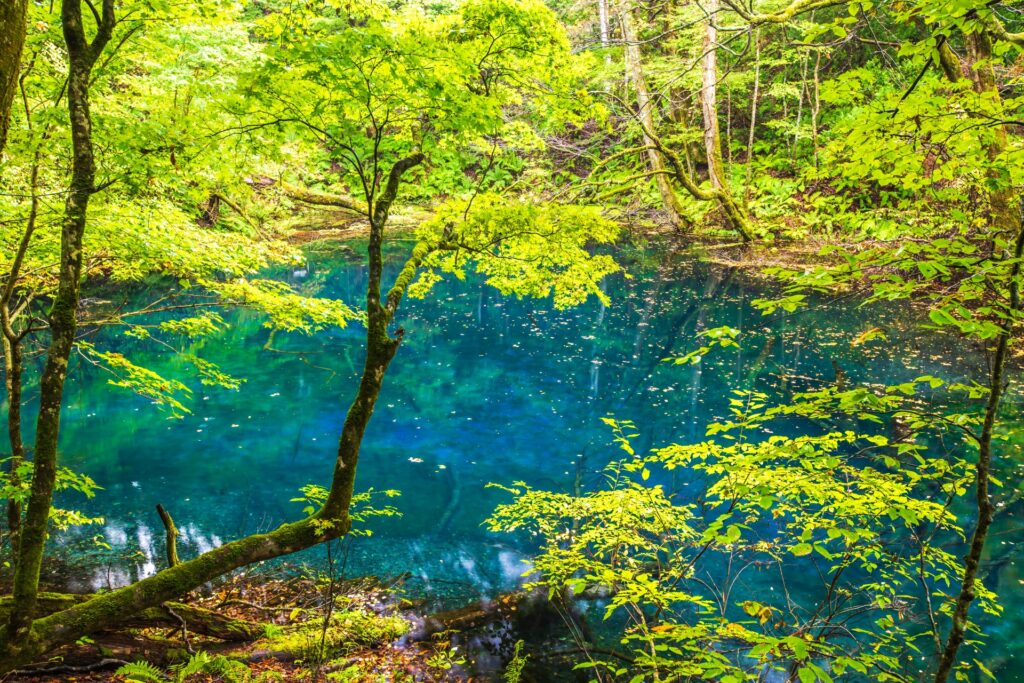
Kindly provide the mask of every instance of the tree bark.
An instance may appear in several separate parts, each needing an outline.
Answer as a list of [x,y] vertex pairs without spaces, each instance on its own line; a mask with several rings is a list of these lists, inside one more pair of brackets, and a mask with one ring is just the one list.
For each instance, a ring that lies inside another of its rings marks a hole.
[[[2,337],[5,375],[5,387],[8,403],[8,412],[7,427],[11,453],[9,464],[8,483],[12,490],[16,490],[20,484],[19,469],[24,460],[25,452],[21,427],[22,421],[21,414],[23,367],[23,352],[20,338],[16,333],[9,336],[6,330],[11,329],[9,317],[6,307],[0,313],[3,317],[4,333]],[[13,495],[7,502],[7,523],[13,557],[18,554],[22,510],[20,503]]]
[[5,149],[9,127],[10,113],[18,86],[18,78],[22,53],[25,42],[28,0],[4,0],[0,5],[0,156]]
[[705,201],[716,201],[722,210],[729,226],[736,230],[745,241],[751,241],[755,239],[750,219],[745,210],[727,190],[703,190],[688,173],[679,156],[670,149],[641,122],[646,132],[647,137],[668,162],[672,175],[687,191],[694,199]]
[[[602,49],[608,50],[610,41],[609,18],[609,13],[608,0],[598,0],[599,28],[600,41]],[[611,54],[606,52],[604,60],[606,64],[611,64]]]
[[288,197],[300,202],[313,205],[339,207],[363,215],[368,215],[368,206],[364,203],[347,197],[320,192],[296,186],[281,180],[281,188]]
[[681,204],[672,187],[665,170],[665,166],[661,153],[654,147],[650,135],[654,131],[653,102],[650,97],[643,71],[639,44],[631,11],[628,7],[624,7],[620,14],[620,19],[625,47],[624,51],[626,64],[627,76],[636,93],[638,116],[644,129],[644,143],[648,148],[646,152],[649,168],[654,177],[662,202],[663,207],[672,225],[679,228],[685,225]]
[[[992,63],[992,40],[987,32],[980,30],[965,36],[970,63],[970,75],[975,92],[979,94],[989,94],[996,105],[1001,103],[997,80]],[[997,229],[1010,230],[1016,223],[1016,217],[1013,194],[1009,179],[990,168],[988,175],[994,186],[989,195],[989,220]],[[994,161],[1001,155],[1009,143],[1005,125],[998,125],[991,128],[993,139],[989,142],[987,152],[990,161]]]
[[[988,192],[989,223],[995,232],[1006,234],[1016,225],[1016,236],[1013,256],[1015,260],[1010,270],[1010,315],[997,339],[990,375],[988,400],[981,432],[978,439],[979,454],[976,469],[976,502],[978,518],[964,562],[964,575],[954,608],[951,627],[936,670],[934,683],[945,683],[956,664],[959,650],[966,637],[970,606],[976,595],[977,575],[994,512],[994,508],[989,491],[993,434],[1004,387],[1004,375],[1010,342],[1014,335],[1015,317],[1021,310],[1019,286],[1021,271],[1020,259],[1024,251],[1024,216],[1015,216],[1013,192],[996,171],[991,169],[988,174],[995,187]],[[997,104],[1000,100],[998,85],[991,62],[992,52],[991,38],[984,30],[965,35],[970,63],[968,72],[976,94],[991,94]],[[943,35],[938,38],[940,65],[948,80],[955,82],[965,77],[963,66]],[[992,129],[993,139],[988,143],[987,156],[994,161],[1003,153],[1008,143],[1006,127],[1000,124]]]
[[[19,305],[14,303],[23,264],[36,228],[39,208],[38,183],[41,151],[37,146],[30,173],[30,208],[26,226],[6,278],[0,298],[0,335],[4,353],[5,387],[8,404],[7,429],[11,449],[8,484],[12,491],[17,491],[21,484],[19,470],[25,458],[25,449],[22,428],[23,352],[24,337],[31,331],[31,320],[22,331],[15,328],[14,320],[26,311],[34,296],[33,291],[24,292]],[[7,520],[11,546],[12,558],[18,555],[22,515],[22,502],[16,495],[12,495],[7,501]],[[32,123],[29,119],[26,124],[31,131]]]
[[752,163],[758,107],[758,102],[760,87],[760,68],[761,64],[759,39],[760,35],[760,28],[754,30],[753,37],[755,48],[754,78],[751,105],[750,122],[747,145],[744,191],[744,203],[749,202],[750,192],[750,185],[752,174]]
[[366,300],[367,323],[366,354],[363,373],[357,395],[347,414],[339,444],[331,490],[324,506],[324,514],[331,515],[348,510],[352,498],[361,442],[376,403],[386,371],[402,340],[403,330],[399,329],[394,339],[386,330],[405,290],[398,292],[393,288],[389,294],[388,307],[382,306],[381,283],[383,268],[382,248],[384,227],[387,221],[391,206],[397,195],[402,174],[423,162],[423,155],[417,153],[396,162],[389,173],[388,180],[380,196],[375,203],[368,196],[368,205],[373,205],[372,212],[368,211],[370,222],[370,233],[367,249],[369,272]]
[[717,83],[718,79],[717,60],[717,15],[719,8],[719,0],[707,0],[706,10],[708,15],[703,42],[701,104],[704,128],[703,135],[705,146],[709,177],[712,187],[717,190],[721,190],[725,187],[717,103]]
[[170,514],[161,504],[157,504],[156,509],[163,525],[165,528],[165,549],[168,568],[177,566],[180,562],[177,550],[177,544],[178,532],[175,524]]
[[7,630],[8,638],[17,639],[27,634],[35,604],[57,469],[57,453],[62,399],[69,357],[74,343],[82,266],[82,249],[89,199],[94,191],[95,161],[92,144],[89,102],[89,82],[93,65],[110,38],[114,27],[114,0],[104,0],[101,20],[92,43],[87,40],[82,20],[80,0],[64,0],[62,7],[63,30],[69,58],[68,97],[71,133],[73,146],[71,181],[66,200],[61,237],[61,255],[58,287],[50,312],[51,340],[40,385],[40,404],[37,420],[32,484],[27,511],[21,531],[13,587],[14,602]]

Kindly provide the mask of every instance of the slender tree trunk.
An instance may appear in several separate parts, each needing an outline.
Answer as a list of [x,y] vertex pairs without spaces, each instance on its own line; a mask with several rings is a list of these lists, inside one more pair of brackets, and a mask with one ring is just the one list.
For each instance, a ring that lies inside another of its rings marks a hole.
[[19,470],[25,458],[25,449],[22,428],[22,397],[24,364],[23,341],[30,325],[21,331],[15,329],[14,321],[30,304],[34,295],[30,292],[25,294],[20,304],[14,307],[13,303],[21,269],[36,227],[39,207],[38,182],[40,159],[40,150],[36,149],[30,176],[31,203],[27,223],[0,296],[0,337],[3,343],[5,375],[5,388],[8,404],[7,429],[11,452],[9,463],[8,486],[15,493],[7,501],[7,520],[13,558],[18,556],[22,513],[22,505],[16,493],[21,484]]
[[729,226],[739,232],[743,239],[749,241],[755,238],[747,211],[736,200],[731,193],[723,164],[717,105],[717,83],[718,79],[717,60],[717,14],[720,8],[718,0],[709,0],[706,9],[708,16],[703,43],[702,70],[702,84],[700,96],[704,128],[704,141],[707,158],[709,178],[712,188],[710,196],[717,201]]
[[[598,0],[599,26],[599,32],[601,45],[602,49],[608,51],[610,40],[609,13],[608,0]],[[610,65],[612,60],[610,52],[606,52],[605,56],[605,63]]]
[[58,286],[50,312],[51,340],[40,385],[40,403],[37,421],[31,492],[27,511],[20,535],[13,589],[14,602],[8,625],[8,637],[17,639],[26,634],[34,612],[56,476],[61,407],[69,357],[74,343],[82,266],[82,248],[89,200],[94,190],[95,162],[91,137],[91,120],[89,106],[89,83],[92,67],[109,38],[113,27],[113,0],[105,0],[103,12],[109,24],[101,25],[92,45],[85,37],[79,0],[65,0],[62,7],[62,21],[69,58],[68,101],[73,148],[71,181],[66,200],[61,237],[61,256]]
[[743,207],[725,190],[705,190],[701,188],[687,171],[682,160],[657,137],[652,133],[648,133],[648,137],[668,162],[673,176],[687,191],[693,198],[703,201],[715,201],[724,213],[727,223],[740,234],[744,240],[751,241],[755,238],[749,217]]
[[809,61],[809,52],[805,50],[803,54],[803,59],[801,65],[800,87],[798,91],[798,104],[796,116],[792,147],[793,154],[792,161],[793,168],[796,168],[796,159],[795,154],[799,151],[798,144],[800,133],[800,128],[803,118],[803,112],[804,98],[807,88],[807,76]]
[[[415,154],[397,162],[390,172],[387,184],[369,216],[371,225],[368,252],[369,278],[366,299],[367,323],[367,353],[358,393],[347,414],[340,440],[330,494],[324,506],[324,514],[331,516],[347,513],[352,499],[361,442],[381,389],[384,375],[402,340],[403,331],[399,330],[394,339],[388,334],[387,327],[404,293],[404,287],[398,292],[394,287],[388,295],[387,307],[382,303],[381,286],[383,267],[382,249],[384,228],[387,221],[391,205],[396,197],[401,177],[405,172],[423,161],[423,155]],[[423,257],[415,249],[410,261]],[[406,267],[399,278],[405,275]]]
[[649,168],[654,177],[664,208],[673,226],[682,227],[685,223],[682,207],[665,171],[665,165],[661,153],[656,149],[651,136],[655,130],[653,112],[654,104],[650,97],[642,67],[641,53],[632,15],[629,7],[624,7],[619,15],[625,46],[625,56],[627,77],[635,89],[638,111],[638,117],[644,129],[644,144],[650,148],[646,150]]
[[[23,353],[20,340],[15,333],[13,340],[5,331],[2,340],[4,353],[5,387],[8,403],[7,427],[11,453],[9,463],[8,486],[14,491],[21,485],[18,470],[24,461],[25,452],[21,428],[22,379],[23,375]],[[21,505],[13,495],[7,502],[7,521],[12,553],[15,558],[18,554],[21,520]],[[5,328],[11,329],[8,312],[5,310],[0,313],[4,317],[3,324]]]
[[812,138],[813,156],[816,169],[819,164],[818,135],[818,121],[820,110],[820,78],[821,50],[816,50],[816,58],[813,76],[813,82],[814,86],[811,113]]
[[18,86],[18,78],[21,57],[25,41],[28,0],[3,0],[0,4],[0,156],[6,145],[9,123],[10,113]]
[[[964,36],[970,61],[970,76],[976,93],[991,95],[993,104],[998,105],[1001,101],[995,72],[992,63],[992,43],[991,38],[984,30]],[[1001,177],[998,172],[990,170],[988,174],[994,187],[989,194],[989,210],[991,223],[998,229],[1007,230],[1016,224],[1016,213],[1013,194],[1009,178]],[[988,144],[988,156],[993,162],[1003,153],[1009,143],[1005,125],[997,125],[988,129],[994,137]]]
[[752,167],[753,151],[758,108],[758,102],[760,86],[760,68],[761,64],[759,39],[760,29],[755,29],[753,36],[755,47],[754,82],[751,103],[751,112],[746,154],[746,164],[744,190],[744,203],[749,202]]
[[1010,341],[1014,335],[1015,317],[1021,310],[1019,283],[1021,275],[1021,259],[1024,254],[1024,215],[1019,224],[1012,256],[1014,260],[1010,270],[1010,314],[996,340],[996,346],[990,373],[989,394],[978,444],[979,450],[976,468],[976,500],[978,519],[964,563],[964,575],[954,609],[951,628],[936,671],[934,683],[945,683],[956,664],[958,652],[966,637],[970,606],[976,596],[977,575],[989,529],[994,517],[994,507],[989,490],[991,475],[992,447],[994,431],[1005,382],[1004,376]]
[[731,143],[732,137],[732,90],[727,87],[726,92],[727,107],[726,118],[725,156],[725,174],[730,176],[733,162],[732,149]]
[[709,16],[706,24],[703,44],[702,71],[701,104],[704,128],[703,136],[707,159],[709,179],[713,188],[719,190],[725,187],[717,101],[718,72],[717,67],[717,14],[719,10],[719,0],[707,0],[706,9]]
[[[951,628],[936,671],[935,683],[945,683],[956,664],[959,649],[965,640],[970,606],[976,596],[977,575],[995,509],[989,492],[993,435],[1005,381],[1004,375],[1010,342],[1014,335],[1014,317],[1021,309],[1019,282],[1021,274],[1020,260],[1024,251],[1024,216],[1015,210],[1013,192],[997,172],[990,170],[988,174],[995,187],[989,193],[989,222],[995,233],[1007,234],[1011,229],[1017,229],[1009,284],[1011,311],[996,342],[989,383],[989,396],[981,432],[978,439],[979,453],[976,468],[976,500],[978,519],[964,563],[964,576],[954,609]],[[995,102],[999,102],[998,82],[991,64],[992,48],[990,36],[985,31],[965,35],[970,63],[969,73],[976,93],[992,95]],[[958,59],[943,39],[939,44],[940,64],[949,80],[958,81],[964,72]],[[990,160],[995,160],[1005,151],[1008,141],[1005,125],[991,128],[993,139],[989,142],[987,152]]]

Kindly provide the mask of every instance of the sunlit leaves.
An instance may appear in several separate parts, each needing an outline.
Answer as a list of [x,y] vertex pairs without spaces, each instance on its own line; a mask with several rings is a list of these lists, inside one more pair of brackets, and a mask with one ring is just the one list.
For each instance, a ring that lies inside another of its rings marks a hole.
[[672,357],[666,360],[677,365],[694,365],[700,362],[704,356],[716,347],[725,348],[738,346],[736,338],[739,334],[739,330],[726,326],[701,331],[697,335],[708,340],[707,344],[703,345],[695,350],[679,356]]
[[[3,467],[0,471],[0,494],[6,499],[15,501],[22,505],[27,504],[30,495],[33,472],[32,462],[28,460],[21,461],[15,471],[17,484],[12,483],[9,464],[10,458],[0,460]],[[73,492],[91,500],[101,488],[91,477],[64,467],[57,467],[54,490],[62,492]],[[65,531],[74,527],[104,523],[104,517],[88,516],[78,511],[62,508],[51,508],[50,513],[50,524],[56,531]]]
[[[715,439],[670,445],[640,456],[630,443],[640,430],[630,422],[604,418],[628,459],[609,468],[606,488],[576,496],[538,491],[521,484],[510,490],[516,500],[499,508],[489,523],[495,530],[531,532],[543,544],[532,565],[551,592],[565,586],[578,593],[599,585],[607,595],[606,618],[620,610],[635,616],[654,609],[658,620],[634,619],[621,638],[637,659],[622,672],[676,672],[682,676],[700,676],[714,670],[714,680],[747,680],[743,665],[753,659],[764,667],[796,672],[800,680],[829,681],[849,670],[890,681],[889,671],[923,634],[907,619],[928,609],[918,591],[923,580],[936,595],[957,583],[961,570],[957,557],[931,538],[964,538],[948,503],[965,492],[973,473],[968,463],[929,455],[922,444],[932,432],[958,434],[960,415],[930,415],[916,406],[921,393],[943,389],[942,379],[925,375],[911,382],[879,389],[827,390],[798,394],[790,404],[772,405],[764,394],[739,390],[731,403],[732,420],[708,428]],[[739,613],[715,601],[723,594],[712,577],[740,557],[751,566],[777,567],[784,577],[787,571],[817,572],[826,588],[819,607],[795,608],[792,594],[776,602],[770,596],[727,592],[738,600]],[[850,416],[865,420],[863,429],[790,436],[774,434],[781,421],[794,418],[834,422]],[[840,604],[884,625],[856,627],[847,635],[860,643],[852,653],[845,637],[832,638],[828,614]],[[666,497],[661,482],[670,473],[705,482],[698,491]],[[648,501],[660,501],[656,520],[637,514],[650,509]],[[670,532],[661,525],[669,514],[679,515]],[[997,609],[988,593],[979,597],[986,609]],[[889,419],[900,424],[897,437],[886,429]],[[802,620],[800,608],[813,615]]]
[[91,344],[79,342],[78,347],[84,358],[106,371],[112,376],[108,381],[110,385],[126,389],[150,400],[155,404],[167,407],[173,416],[180,416],[190,412],[183,402],[188,399],[191,389],[179,380],[166,378],[147,368],[137,365],[120,353],[99,350]]
[[240,279],[227,282],[206,282],[207,286],[214,290],[228,302],[244,305],[258,310],[267,316],[265,326],[286,331],[312,332],[330,327],[344,328],[351,322],[362,320],[362,315],[343,302],[332,299],[307,297],[294,292],[287,284],[278,281],[262,279],[248,280]]
[[539,203],[534,201],[511,201],[498,195],[486,194],[467,200],[449,202],[438,210],[436,215],[418,230],[419,239],[435,249],[423,263],[424,270],[411,292],[422,297],[438,279],[437,272],[462,277],[468,268],[483,275],[487,283],[507,295],[538,297],[552,297],[555,307],[561,309],[581,303],[591,295],[608,304],[608,300],[600,286],[601,279],[619,269],[610,255],[592,252],[591,245],[611,243],[616,237],[620,228],[591,207]]
[[224,323],[223,319],[218,313],[207,312],[200,315],[161,322],[158,326],[161,331],[190,337],[201,337],[211,335],[221,330]]
[[[379,518],[401,517],[403,513],[392,504],[380,504],[375,502],[382,499],[386,500],[400,497],[401,493],[396,490],[378,490],[371,488],[354,494],[348,512],[349,518],[353,524],[348,533],[354,536],[368,537],[373,535],[372,529],[363,527],[370,519]],[[327,500],[329,493],[328,489],[315,484],[307,484],[300,489],[301,495],[293,498],[289,501],[304,504],[302,512],[308,516],[314,516]],[[329,520],[317,520],[326,527],[334,523]]]

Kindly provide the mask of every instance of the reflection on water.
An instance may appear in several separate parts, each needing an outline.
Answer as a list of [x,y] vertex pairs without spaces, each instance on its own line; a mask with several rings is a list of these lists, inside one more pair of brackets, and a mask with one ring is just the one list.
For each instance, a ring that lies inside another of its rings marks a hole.
[[[408,301],[399,316],[406,340],[393,364],[364,444],[358,486],[401,490],[402,520],[375,522],[375,536],[356,540],[346,560],[346,573],[390,576],[410,571],[427,594],[456,601],[509,588],[523,572],[524,551],[512,539],[487,533],[480,523],[506,495],[486,483],[517,481],[559,490],[600,486],[602,467],[618,454],[599,418],[611,414],[638,423],[638,450],[668,442],[700,440],[708,423],[726,414],[730,390],[754,387],[781,401],[793,392],[835,381],[838,373],[849,382],[900,382],[928,373],[961,381],[984,376],[981,356],[922,333],[906,309],[822,301],[804,311],[762,318],[750,301],[766,295],[765,283],[689,257],[652,252],[624,255],[631,278],[617,276],[606,281],[611,307],[593,301],[572,311],[556,312],[548,302],[505,299],[476,280],[441,284],[426,301]],[[304,483],[327,483],[341,423],[361,366],[361,328],[302,336],[269,333],[252,312],[226,311],[231,328],[222,336],[189,344],[188,350],[246,381],[236,392],[193,385],[192,415],[172,420],[137,397],[107,386],[103,372],[83,364],[72,370],[62,437],[64,463],[89,474],[105,489],[84,509],[107,517],[101,535],[123,558],[77,574],[90,589],[123,582],[155,572],[162,560],[164,534],[153,506],[160,501],[172,512],[182,533],[180,547],[184,557],[297,517],[302,506],[288,501]],[[280,273],[306,292],[361,302],[366,275],[361,265],[313,258],[305,269]],[[692,368],[665,364],[664,357],[694,350],[696,331],[726,324],[744,331],[742,348],[716,352]],[[186,367],[158,346],[107,331],[96,342],[168,376],[180,376]],[[853,346],[851,339],[874,326],[884,328],[889,340]],[[86,549],[92,532],[74,542]],[[684,474],[673,485],[685,491]]]

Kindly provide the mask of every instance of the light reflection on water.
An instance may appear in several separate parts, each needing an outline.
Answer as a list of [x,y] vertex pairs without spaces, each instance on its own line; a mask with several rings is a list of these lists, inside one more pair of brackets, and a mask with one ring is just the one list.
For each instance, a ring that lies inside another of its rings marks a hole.
[[[480,523],[507,495],[485,484],[520,481],[561,491],[600,486],[602,466],[619,454],[599,419],[609,414],[635,421],[640,429],[637,451],[671,442],[700,440],[708,423],[725,416],[731,389],[757,388],[782,401],[793,392],[835,380],[838,366],[851,382],[898,383],[927,373],[959,381],[984,377],[980,355],[919,331],[915,316],[898,307],[854,307],[850,300],[823,302],[795,314],[762,317],[750,304],[767,293],[764,282],[689,257],[653,252],[625,256],[632,278],[612,277],[605,284],[612,306],[593,301],[572,311],[554,311],[548,302],[503,298],[477,280],[441,284],[426,301],[407,301],[398,317],[406,338],[391,369],[363,447],[358,486],[401,490],[402,520],[375,522],[375,536],[356,540],[346,558],[346,573],[393,576],[409,571],[426,594],[456,602],[509,589],[523,572],[525,551],[516,539],[488,534]],[[185,558],[245,534],[267,530],[300,514],[301,505],[289,501],[304,483],[327,483],[345,408],[351,400],[361,365],[361,327],[304,336],[279,334],[267,346],[269,333],[252,312],[225,312],[231,328],[221,336],[187,344],[188,350],[246,381],[237,392],[206,388],[193,381],[192,415],[172,420],[139,398],[108,387],[104,374],[84,364],[73,369],[62,433],[64,463],[93,477],[105,489],[83,509],[108,519],[100,533],[121,557],[75,573],[79,587],[94,589],[152,574],[163,562],[163,532],[153,506],[160,501],[173,513],[181,531],[180,552]],[[366,273],[360,265],[312,258],[305,271],[280,274],[308,292],[361,302]],[[694,350],[696,331],[726,324],[744,331],[742,348],[718,351],[693,367],[671,366],[661,359]],[[184,365],[155,345],[104,332],[98,342],[168,376],[181,376]],[[889,340],[851,347],[851,339],[875,326],[884,328]],[[75,540],[76,547],[87,548],[94,530]],[[675,488],[685,493],[691,483],[677,478]]]

